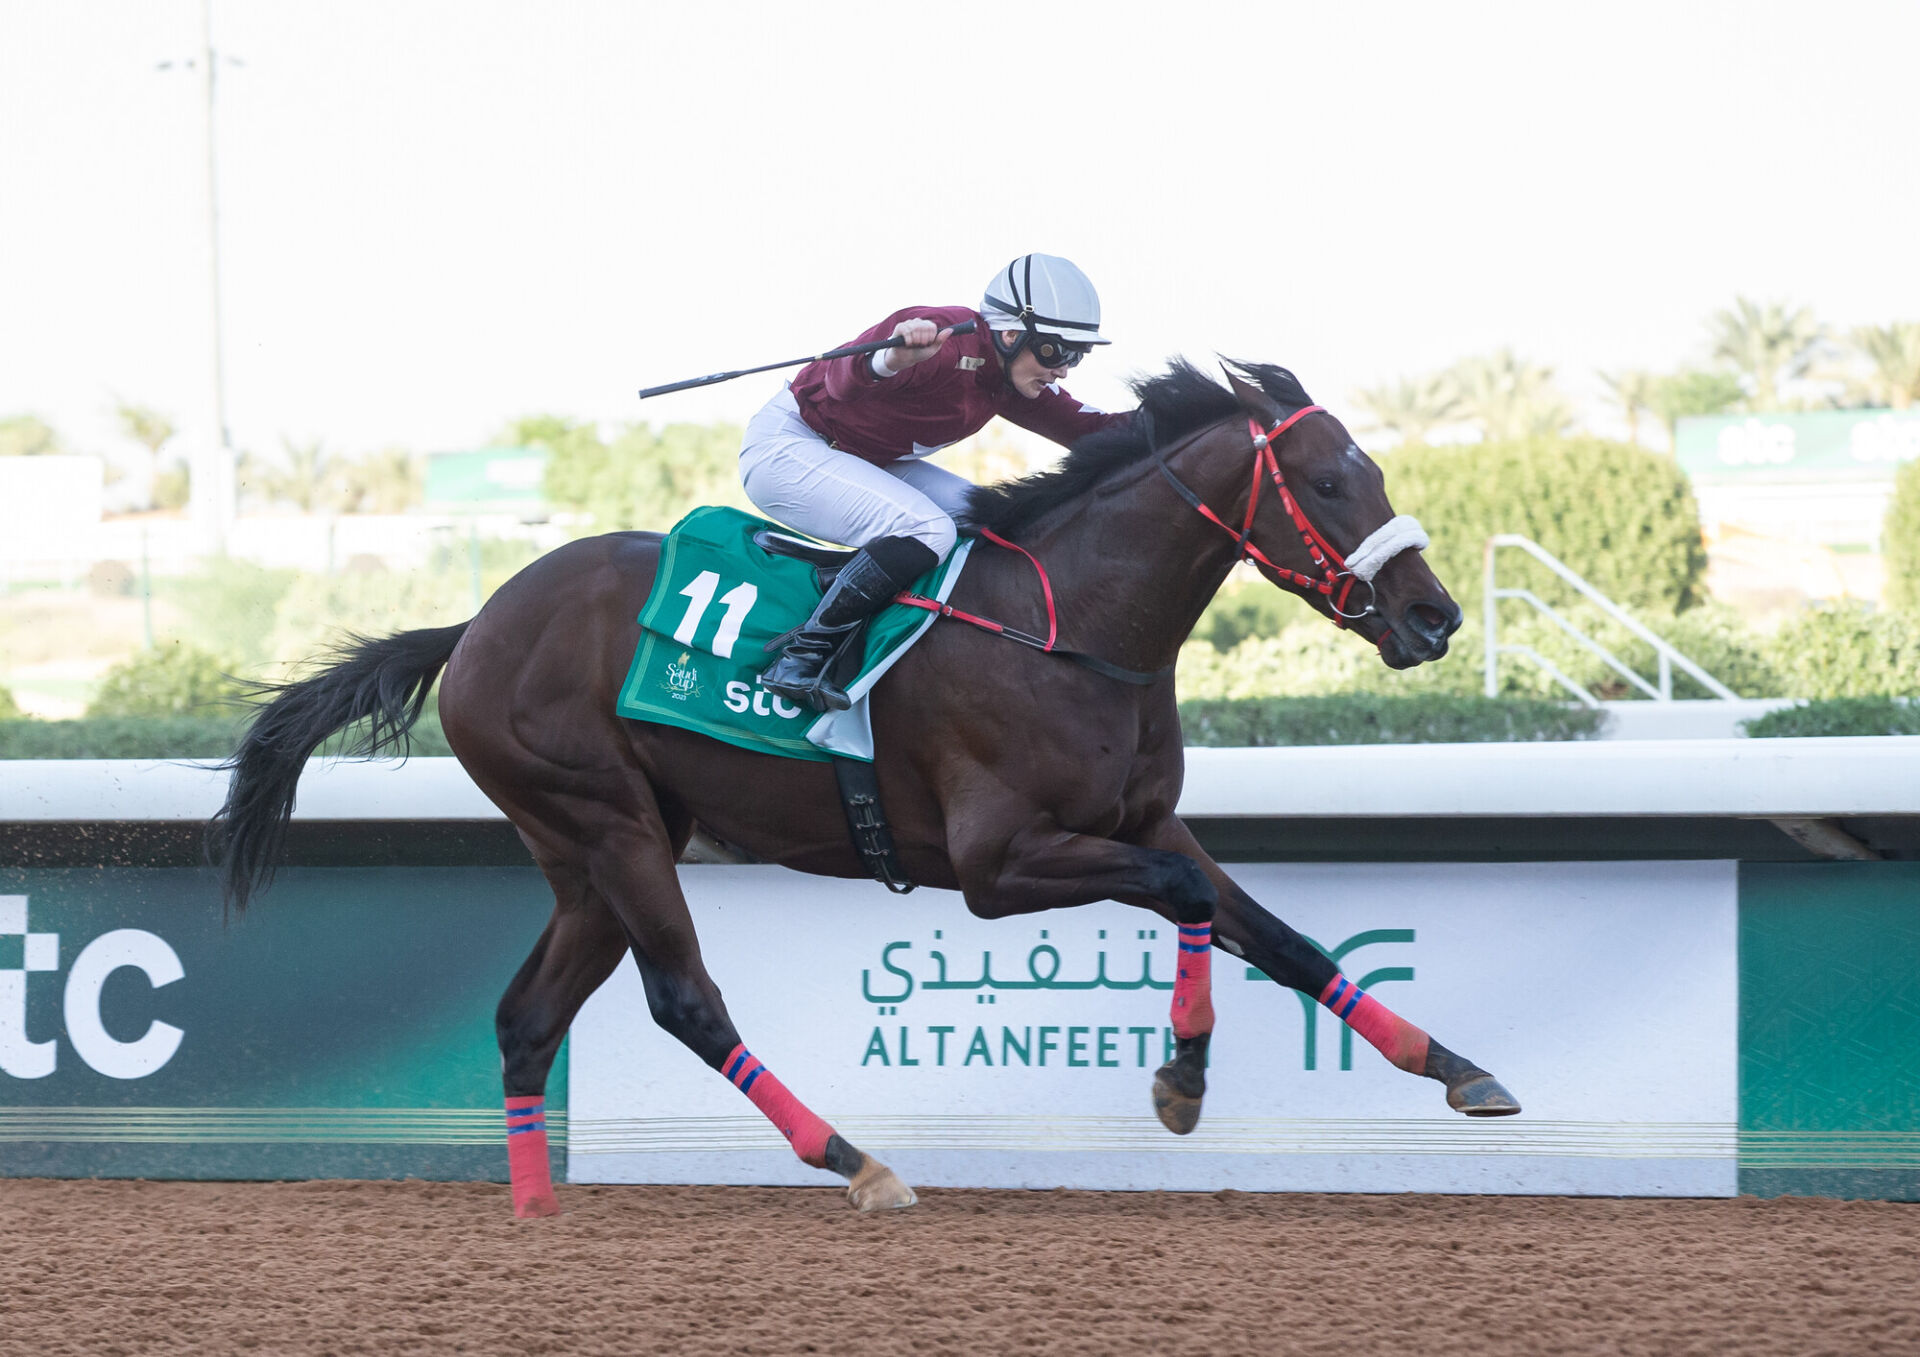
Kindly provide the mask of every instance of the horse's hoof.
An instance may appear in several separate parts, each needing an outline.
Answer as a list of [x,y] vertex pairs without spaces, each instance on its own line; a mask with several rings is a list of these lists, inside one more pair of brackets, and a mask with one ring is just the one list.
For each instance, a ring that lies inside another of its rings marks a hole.
[[915,1193],[886,1166],[869,1156],[848,1185],[848,1199],[861,1212],[911,1207],[918,1201]]
[[1192,1132],[1200,1119],[1204,1081],[1195,1089],[1191,1088],[1192,1080],[1185,1077],[1189,1072],[1170,1063],[1157,1071],[1152,1090],[1153,1105],[1157,1115],[1165,1127],[1174,1134],[1185,1135]]
[[1468,1116],[1481,1117],[1507,1116],[1518,1114],[1522,1109],[1516,1099],[1492,1076],[1484,1072],[1477,1072],[1471,1076],[1449,1087],[1447,1093],[1447,1101],[1450,1107]]
[[515,1204],[515,1216],[519,1219],[532,1219],[562,1215],[562,1210],[553,1194],[545,1193]]

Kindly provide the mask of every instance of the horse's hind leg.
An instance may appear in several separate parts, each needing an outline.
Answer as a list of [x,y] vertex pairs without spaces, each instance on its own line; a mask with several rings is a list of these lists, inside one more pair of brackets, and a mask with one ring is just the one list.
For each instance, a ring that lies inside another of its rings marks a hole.
[[627,949],[627,938],[612,910],[587,888],[583,877],[554,866],[547,873],[556,895],[556,909],[532,951],[507,988],[496,1010],[496,1033],[501,1053],[508,1131],[509,1164],[515,1215],[526,1218],[560,1213],[552,1185],[544,1116],[545,1088],[557,1050],[581,1004],[608,978]]
[[674,848],[648,819],[608,813],[604,822],[587,825],[585,867],[591,888],[611,904],[625,930],[641,974],[650,1010],[657,1023],[735,1085],[780,1131],[803,1162],[841,1174],[849,1180],[849,1197],[860,1210],[910,1206],[915,1194],[885,1165],[857,1150],[796,1098],[745,1046],[730,1020],[719,990],[704,967],[693,925],[676,873]]

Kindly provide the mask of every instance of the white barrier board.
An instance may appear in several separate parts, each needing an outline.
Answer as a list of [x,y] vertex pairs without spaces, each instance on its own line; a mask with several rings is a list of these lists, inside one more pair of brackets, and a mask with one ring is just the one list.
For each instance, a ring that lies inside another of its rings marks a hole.
[[[1327,1012],[1214,951],[1216,1027],[1205,1112],[1194,1134],[1177,1138],[1160,1128],[1148,1101],[1152,1072],[1169,1053],[1168,1008],[1175,944],[1173,927],[1146,912],[1110,903],[987,923],[969,916],[957,894],[925,890],[897,899],[873,884],[812,878],[770,867],[691,867],[682,873],[708,966],[750,1051],[847,1138],[922,1186],[1734,1195],[1736,1178],[1736,876],[1733,862],[1237,865],[1232,873],[1254,897],[1334,954],[1345,973],[1444,1044],[1495,1072],[1525,1106],[1520,1117],[1473,1121],[1447,1109],[1440,1084],[1399,1072]],[[742,1094],[651,1023],[636,970],[628,963],[585,1005],[571,1032],[569,1174],[571,1181],[828,1185],[837,1179],[802,1165]]]

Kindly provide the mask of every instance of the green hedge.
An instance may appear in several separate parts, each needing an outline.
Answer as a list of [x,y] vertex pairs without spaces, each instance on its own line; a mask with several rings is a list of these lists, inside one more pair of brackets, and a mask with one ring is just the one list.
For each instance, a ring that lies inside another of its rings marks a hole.
[[230,755],[238,740],[241,717],[234,715],[211,716],[133,717],[100,717],[58,721],[18,720],[0,722],[0,759],[219,759]]
[[1897,475],[1894,493],[1885,517],[1882,535],[1882,548],[1886,570],[1886,601],[1891,609],[1920,613],[1920,459],[1906,464]]
[[[1485,541],[1495,533],[1516,533],[1531,538],[1615,601],[1630,608],[1682,613],[1704,599],[1705,558],[1697,506],[1687,479],[1670,457],[1629,444],[1584,437],[1400,448],[1379,458],[1395,510],[1418,516],[1433,539],[1425,557],[1458,602],[1471,612],[1480,606]],[[1522,585],[1555,602],[1572,597],[1565,584],[1518,551],[1502,554],[1502,586]]]
[[1433,694],[1398,697],[1348,694],[1293,698],[1204,699],[1180,704],[1185,741],[1189,746],[1216,747],[1587,740],[1597,735],[1604,715],[1596,710],[1549,701],[1501,699]]
[[1834,603],[1805,610],[1784,623],[1768,644],[1775,668],[1780,675],[1780,695],[1811,699],[1920,697],[1920,614],[1871,610],[1853,603]]
[[1782,708],[1742,724],[1747,735],[1758,738],[1790,737],[1920,735],[1920,706],[1889,697],[1856,697],[1815,701]]
[[247,684],[229,675],[229,665],[216,655],[185,642],[167,641],[109,669],[85,712],[87,718],[148,719],[193,716],[225,705],[239,702],[247,695]]
[[[16,720],[0,721],[0,759],[224,759],[236,749],[248,717],[246,711],[217,714],[146,718],[86,718],[60,721]],[[435,714],[430,708],[413,730],[412,753],[419,756],[443,756],[452,753]],[[323,744],[321,753],[338,752],[349,740],[343,735]]]

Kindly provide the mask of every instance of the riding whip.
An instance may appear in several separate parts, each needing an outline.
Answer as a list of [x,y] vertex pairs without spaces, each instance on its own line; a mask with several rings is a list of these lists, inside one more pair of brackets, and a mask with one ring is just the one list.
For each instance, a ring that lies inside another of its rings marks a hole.
[[[848,356],[869,354],[904,346],[904,341],[898,336],[889,339],[836,349],[821,353],[739,370],[714,373],[704,376],[640,390],[638,396],[642,399],[722,382],[743,376],[777,369]],[[970,334],[977,328],[977,322],[969,320],[958,323],[949,329],[952,335]]]

